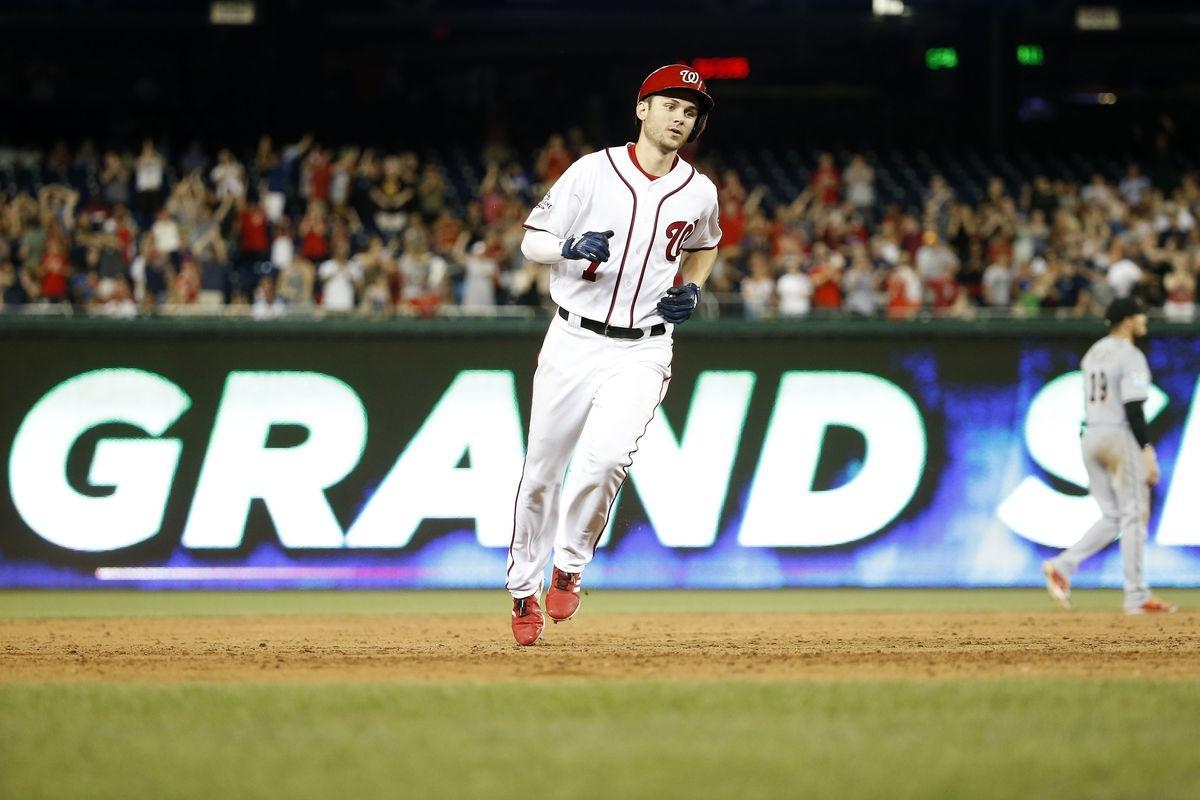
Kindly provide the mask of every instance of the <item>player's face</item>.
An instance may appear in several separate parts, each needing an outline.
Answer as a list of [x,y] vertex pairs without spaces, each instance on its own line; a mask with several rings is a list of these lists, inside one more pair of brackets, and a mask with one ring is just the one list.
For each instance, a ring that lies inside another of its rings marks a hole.
[[1146,314],[1138,314],[1133,317],[1132,330],[1134,337],[1143,337],[1147,335],[1147,331],[1148,319]]
[[677,150],[683,147],[696,123],[699,113],[698,105],[690,100],[666,95],[655,95],[640,104],[638,110],[642,123],[642,136],[652,144],[664,150]]

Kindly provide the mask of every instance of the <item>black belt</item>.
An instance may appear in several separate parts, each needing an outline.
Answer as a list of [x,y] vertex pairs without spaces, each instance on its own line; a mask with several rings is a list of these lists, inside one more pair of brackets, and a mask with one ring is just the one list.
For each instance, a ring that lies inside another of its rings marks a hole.
[[[646,329],[611,326],[595,320],[579,317],[580,327],[611,338],[639,340],[647,335],[652,336],[663,335],[666,331],[666,326],[662,323],[657,324],[648,329],[648,335]],[[565,320],[569,320],[570,316],[569,312],[560,306],[557,315]]]

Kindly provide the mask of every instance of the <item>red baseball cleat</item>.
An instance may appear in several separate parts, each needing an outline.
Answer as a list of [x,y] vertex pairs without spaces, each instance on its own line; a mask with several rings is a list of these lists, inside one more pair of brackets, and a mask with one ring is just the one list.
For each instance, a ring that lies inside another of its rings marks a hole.
[[1069,579],[1046,561],[1043,565],[1043,571],[1046,581],[1046,587],[1049,594],[1059,606],[1065,609],[1071,608]]
[[1173,613],[1177,611],[1177,605],[1154,597],[1153,596],[1139,606],[1130,609],[1126,609],[1125,613],[1129,615],[1136,615],[1166,613]]
[[544,627],[544,617],[535,595],[518,599],[514,598],[512,617],[512,629],[514,637],[518,644],[525,646],[534,644],[538,639]]
[[555,623],[571,619],[580,607],[581,573],[571,573],[565,572],[555,567],[552,574],[551,584],[546,595],[546,612]]

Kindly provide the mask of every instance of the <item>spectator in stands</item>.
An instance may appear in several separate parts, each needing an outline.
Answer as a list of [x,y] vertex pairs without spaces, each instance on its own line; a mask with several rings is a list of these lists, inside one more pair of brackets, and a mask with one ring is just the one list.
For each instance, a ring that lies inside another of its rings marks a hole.
[[129,281],[124,276],[120,276],[115,282],[111,295],[101,306],[102,313],[108,316],[126,318],[137,316],[138,310]]
[[130,170],[125,161],[114,151],[105,152],[103,167],[98,178],[101,185],[102,196],[109,206],[123,205],[127,206],[130,201],[130,190],[129,186]]
[[929,185],[923,196],[925,220],[927,224],[938,224],[944,226],[949,213],[949,209],[954,200],[954,193],[943,175],[935,173],[931,177]]
[[1131,207],[1140,207],[1148,197],[1151,187],[1149,179],[1141,173],[1140,165],[1136,163],[1130,163],[1127,168],[1126,173],[1119,185],[1118,190],[1123,201]]
[[188,252],[182,257],[175,279],[171,281],[168,302],[176,306],[190,306],[198,304],[201,288],[201,277],[196,258]]
[[501,176],[501,187],[505,195],[517,199],[524,208],[532,198],[532,186],[528,174],[518,161],[513,160],[508,162]]
[[1015,279],[1008,254],[1000,252],[984,271],[982,277],[982,289],[984,304],[993,309],[1009,309],[1013,303]]
[[1135,287],[1142,279],[1144,270],[1132,259],[1126,256],[1126,246],[1118,239],[1114,239],[1109,256],[1109,264],[1106,272],[1107,282],[1116,297],[1129,297]]
[[573,161],[574,157],[567,148],[563,136],[555,134],[549,137],[545,146],[538,155],[535,167],[535,173],[543,187],[547,188],[557,181]]
[[273,224],[280,221],[286,209],[287,172],[282,157],[275,151],[271,137],[261,136],[253,165],[254,172],[258,182],[257,186],[267,218]]
[[422,217],[427,224],[432,223],[441,213],[445,209],[447,187],[441,171],[434,164],[428,164],[424,169],[417,187],[417,207]]
[[289,265],[277,274],[275,285],[278,296],[291,311],[305,311],[312,307],[316,269],[311,261],[301,257],[292,258]]
[[61,238],[53,235],[46,242],[38,268],[38,274],[40,278],[40,287],[39,296],[42,301],[50,303],[64,303],[69,300],[68,283],[71,272]]
[[830,206],[840,204],[842,176],[835,165],[832,154],[825,152],[818,154],[818,162],[810,177],[810,185],[817,200],[824,205]]
[[269,220],[256,195],[249,197],[239,197],[237,218],[235,230],[237,241],[236,275],[237,283],[234,290],[241,293],[248,299],[254,297],[254,290],[261,275],[273,271],[269,260],[271,244],[269,233]]
[[1094,173],[1089,184],[1080,191],[1080,199],[1084,202],[1107,212],[1116,197],[1101,173]]
[[875,316],[878,308],[879,277],[864,245],[856,245],[852,250],[850,266],[843,276],[843,294],[844,298],[843,309],[850,313],[865,316]]
[[1057,253],[1050,253],[1047,263],[1047,271],[1053,281],[1046,298],[1046,306],[1070,311],[1073,316],[1081,316],[1088,311],[1090,295],[1088,289],[1089,282],[1080,272],[1078,266],[1074,261],[1061,258]]
[[178,224],[164,206],[156,212],[154,222],[150,229],[156,251],[166,255],[174,264],[178,264],[181,254],[183,243]]
[[324,204],[318,201],[312,201],[308,205],[303,218],[299,224],[298,232],[300,237],[300,252],[303,257],[315,263],[321,262],[329,255],[329,224],[325,212]]
[[415,188],[404,181],[402,160],[397,156],[388,156],[383,161],[383,169],[382,178],[376,186],[372,187],[369,194],[374,207],[373,218],[375,229],[387,236],[399,234],[409,224],[409,212],[414,204]]
[[1171,272],[1164,276],[1163,282],[1166,293],[1166,300],[1163,307],[1164,313],[1168,320],[1175,322],[1191,323],[1196,319],[1196,271],[1192,265],[1198,262],[1198,254],[1195,252],[1173,261]]
[[887,277],[885,284],[887,299],[887,318],[892,319],[906,319],[915,317],[920,310],[922,294],[921,281],[912,263],[912,258],[907,250],[901,250],[898,263]]
[[231,151],[227,148],[222,148],[218,154],[217,162],[210,172],[210,179],[213,185],[218,200],[242,198],[246,191],[246,182],[243,167],[234,157]]
[[953,252],[940,237],[936,229],[932,228],[926,228],[922,235],[922,242],[915,253],[915,264],[919,277],[925,282],[942,278],[946,273],[947,267],[953,268],[951,272],[956,271],[958,264],[958,259]]
[[20,309],[37,299],[38,295],[37,285],[27,270],[17,268],[10,259],[0,256],[0,309],[9,310]]
[[180,164],[181,174],[186,176],[196,173],[204,174],[210,161],[208,156],[204,151],[199,141],[192,140],[187,150],[180,160]]
[[333,169],[330,152],[325,148],[318,146],[313,146],[308,152],[303,161],[301,168],[302,195],[307,198],[309,202],[318,201],[328,205],[330,200],[330,192],[333,174]]
[[321,306],[324,310],[337,313],[350,313],[356,308],[356,296],[362,290],[363,276],[362,266],[357,260],[351,259],[349,243],[342,238],[333,243],[333,257],[321,264],[317,274],[321,282]]
[[295,241],[292,236],[291,221],[285,217],[279,220],[274,226],[270,249],[270,261],[273,272],[277,273],[287,268],[295,256]]
[[255,290],[251,313],[252,318],[258,320],[272,319],[280,317],[287,313],[287,303],[276,292],[276,278],[272,275],[267,275],[262,278]]
[[401,300],[420,315],[434,315],[447,298],[447,279],[448,265],[446,260],[429,251],[427,234],[420,228],[414,228],[406,232],[404,239],[404,251],[399,260],[399,269],[401,281]]
[[229,269],[225,255],[225,245],[221,237],[213,237],[198,248],[199,252],[197,267],[199,274],[199,289],[197,297],[197,305],[211,309],[219,308],[225,303],[228,294],[232,288],[228,277]]
[[966,315],[970,306],[967,300],[967,293],[958,282],[956,276],[958,269],[957,261],[942,263],[940,274],[926,280],[925,287],[929,307],[934,315],[940,317],[960,317]]
[[149,225],[162,201],[165,175],[165,160],[155,147],[152,139],[148,138],[144,140],[141,152],[135,162],[135,178],[136,208],[143,225]]
[[817,242],[813,247],[811,266],[808,273],[813,285],[812,303],[814,308],[824,312],[838,311],[842,305],[842,276],[844,265],[844,258],[838,250],[833,250],[824,242]]
[[784,272],[776,281],[775,289],[778,299],[778,309],[780,317],[806,317],[811,312],[814,287],[812,279],[803,270],[803,263],[798,254],[783,260]]
[[1029,203],[1031,212],[1040,212],[1043,220],[1051,218],[1057,210],[1059,205],[1059,198],[1054,186],[1046,175],[1037,175],[1032,185]]
[[749,274],[741,280],[740,290],[744,306],[744,315],[749,318],[760,318],[770,316],[775,306],[776,300],[775,288],[776,282],[770,260],[764,252],[755,251],[750,254],[748,262]]
[[463,265],[463,278],[460,304],[466,309],[490,309],[496,306],[496,290],[500,276],[499,257],[502,251],[497,236],[491,233],[486,240],[477,240],[467,247],[468,234],[464,232],[460,238],[456,251],[456,256]]
[[143,254],[138,257],[131,268],[131,273],[135,281],[134,296],[143,312],[154,313],[167,301],[174,274],[167,255],[155,249],[152,235],[143,236]]
[[861,154],[854,154],[849,164],[843,173],[843,179],[846,189],[846,200],[853,208],[861,213],[869,215],[873,210],[876,200],[874,171]]

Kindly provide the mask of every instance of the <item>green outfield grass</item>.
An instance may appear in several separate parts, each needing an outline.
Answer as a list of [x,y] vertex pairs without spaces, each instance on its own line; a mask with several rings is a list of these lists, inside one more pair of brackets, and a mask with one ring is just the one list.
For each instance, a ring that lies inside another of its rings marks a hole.
[[[508,603],[505,591],[400,591],[160,592],[97,590],[93,591],[0,591],[0,618],[292,614],[396,614],[469,613],[506,613]],[[1053,607],[1042,589],[804,589],[755,591],[641,591],[601,590],[588,593],[588,613],[701,612],[763,612],[956,611],[1043,611]],[[1113,590],[1077,590],[1073,597],[1077,609],[1112,611],[1121,607],[1120,592]],[[1183,608],[1200,607],[1200,589],[1174,589],[1161,592]]]
[[454,798],[532,796],[579,798],[1090,798],[1196,798],[1200,792],[1193,732],[1200,713],[1200,692],[1195,683],[1049,681],[684,685],[660,683],[613,684],[382,686],[360,685],[0,686],[0,796],[7,798],[198,798]]
[[[1059,800],[1200,798],[1200,768],[1193,735],[1200,717],[1200,681],[1027,679],[750,682],[600,681],[517,683],[191,683],[160,685],[112,683],[0,683],[0,800],[147,798],[283,800],[314,798],[499,798],[537,794],[555,798],[835,798],[839,800],[929,798],[1049,798]],[[293,592],[259,593],[13,592],[0,592],[0,618],[233,614],[321,614],[504,613],[504,592]],[[1050,611],[1042,590],[880,590],[752,592],[592,592],[588,612]],[[1087,612],[1119,610],[1118,591],[1077,592],[1077,604]],[[1200,590],[1163,591],[1186,609],[1200,605]]]

